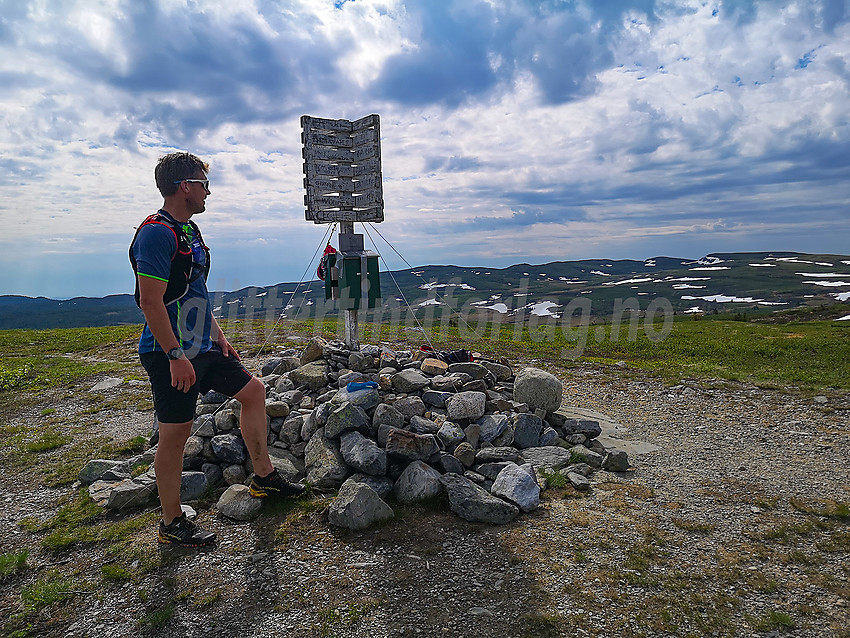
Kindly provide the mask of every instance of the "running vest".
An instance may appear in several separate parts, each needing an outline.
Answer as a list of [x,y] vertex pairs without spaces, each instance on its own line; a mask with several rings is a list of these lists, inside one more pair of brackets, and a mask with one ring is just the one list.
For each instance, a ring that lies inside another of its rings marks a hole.
[[137,229],[129,249],[129,257],[135,277],[135,289],[134,296],[136,304],[140,307],[139,277],[137,270],[137,262],[134,255],[133,246],[141,229],[148,224],[161,224],[168,228],[174,233],[177,245],[177,249],[171,259],[171,268],[166,289],[162,300],[166,306],[179,300],[188,292],[190,283],[193,279],[192,274],[193,269],[200,269],[206,282],[210,266],[210,251],[204,242],[199,229],[195,223],[190,220],[189,222],[205,253],[205,265],[196,264],[193,260],[191,244],[181,225],[177,224],[161,213],[157,212],[147,217]]

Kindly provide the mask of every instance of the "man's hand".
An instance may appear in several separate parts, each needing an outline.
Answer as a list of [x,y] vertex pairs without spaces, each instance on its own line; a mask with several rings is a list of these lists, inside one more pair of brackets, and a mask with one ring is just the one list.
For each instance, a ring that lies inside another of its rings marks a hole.
[[194,368],[190,360],[184,356],[178,359],[170,360],[171,380],[171,385],[186,394],[196,382],[196,376]]
[[219,330],[219,336],[215,341],[220,348],[222,352],[225,357],[234,356],[238,360],[240,360],[238,353],[228,341],[222,331]]

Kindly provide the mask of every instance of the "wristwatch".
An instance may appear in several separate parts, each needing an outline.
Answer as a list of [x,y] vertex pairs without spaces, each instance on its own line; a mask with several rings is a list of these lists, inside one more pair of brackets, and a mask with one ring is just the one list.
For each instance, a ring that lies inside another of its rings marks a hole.
[[179,359],[185,356],[184,351],[179,346],[171,349],[166,352],[167,359],[174,360]]

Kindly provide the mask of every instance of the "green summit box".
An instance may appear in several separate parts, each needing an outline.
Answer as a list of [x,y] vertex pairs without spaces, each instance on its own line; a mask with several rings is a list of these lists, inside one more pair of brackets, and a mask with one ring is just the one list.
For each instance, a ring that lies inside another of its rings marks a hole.
[[381,303],[380,278],[378,263],[379,255],[370,251],[360,251],[358,252],[329,254],[325,274],[325,293],[326,299],[339,299],[339,310],[359,310],[365,308],[373,309]]

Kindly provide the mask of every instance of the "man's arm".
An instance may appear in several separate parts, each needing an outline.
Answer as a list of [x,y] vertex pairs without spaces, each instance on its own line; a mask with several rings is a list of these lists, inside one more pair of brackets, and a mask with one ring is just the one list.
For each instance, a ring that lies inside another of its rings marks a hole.
[[233,346],[228,341],[213,315],[211,315],[212,319],[211,333],[212,337],[212,341],[216,343],[220,348],[224,356],[227,357],[232,354],[238,361],[240,358]]
[[[163,302],[163,296],[167,286],[167,282],[144,276],[139,276],[140,306],[152,334],[162,349],[166,352],[181,345],[173,331],[166,307]],[[171,370],[172,386],[187,393],[196,380],[195,372],[190,360],[185,355],[179,359],[170,361]]]

